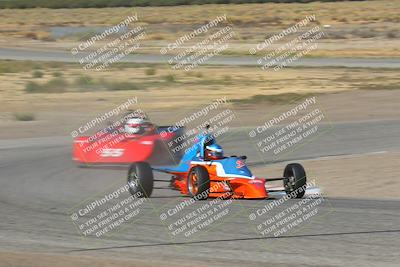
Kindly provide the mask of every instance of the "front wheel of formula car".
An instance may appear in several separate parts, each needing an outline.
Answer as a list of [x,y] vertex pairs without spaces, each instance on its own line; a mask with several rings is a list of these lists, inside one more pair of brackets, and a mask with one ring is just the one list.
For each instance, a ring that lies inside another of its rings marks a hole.
[[128,176],[127,183],[128,181],[129,190],[132,195],[136,197],[150,197],[152,193],[153,189],[154,179],[152,170],[149,164],[145,162],[136,162],[131,165],[128,172]]
[[284,179],[283,180],[285,191],[288,196],[292,198],[301,198],[304,196],[306,189],[306,174],[304,169],[302,165],[297,163],[293,163],[289,164],[285,167],[283,175]]
[[194,166],[190,171],[187,180],[187,187],[189,196],[196,199],[197,200],[204,200],[208,198],[210,187],[210,181],[208,172],[204,167],[200,166]]

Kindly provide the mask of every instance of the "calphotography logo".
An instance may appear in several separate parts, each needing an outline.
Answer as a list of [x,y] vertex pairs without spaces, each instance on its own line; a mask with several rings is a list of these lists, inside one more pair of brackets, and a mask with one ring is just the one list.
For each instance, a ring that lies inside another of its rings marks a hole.
[[[191,32],[180,37],[172,43],[168,43],[167,47],[160,48],[160,52],[163,56],[168,53],[173,53],[178,54],[169,58],[168,62],[174,70],[184,69],[186,71],[190,71],[202,64],[204,64],[213,57],[225,51],[229,46],[229,41],[235,37],[235,33],[231,25],[225,25],[228,24],[226,13],[223,15],[219,16]],[[218,26],[223,27],[222,29],[217,28]],[[199,41],[198,40],[199,38],[205,38]]]
[[[325,35],[320,26],[321,25],[317,25],[312,28],[302,32],[302,28],[309,26],[309,24],[316,21],[316,15],[313,14],[306,17],[295,24],[277,34],[275,34],[253,47],[249,49],[249,53],[253,55],[258,54],[265,54],[256,61],[263,71],[271,68],[275,71],[277,71],[288,66],[294,62],[305,56],[317,48],[317,41],[324,37]],[[294,34],[300,34],[290,41],[282,41]]]
[[138,192],[132,195],[126,193],[133,184],[129,184],[121,187],[110,193],[104,194],[102,197],[94,199],[81,205],[77,208],[75,208],[75,212],[71,215],[71,219],[80,234],[85,237],[93,237],[100,238],[106,235],[108,235],[130,222],[138,218],[141,212],[141,208],[146,200],[141,192]]
[[[83,134],[86,132],[102,123],[103,123],[115,116],[117,116],[123,112],[128,110],[132,105],[136,105],[138,102],[138,97],[134,97],[129,99],[125,102],[119,105],[113,109],[102,114],[94,118],[78,128],[79,129],[71,131],[71,136],[74,138],[78,136],[79,134]],[[131,116],[138,116],[142,115],[144,112],[139,109],[131,113]]]
[[248,136],[255,142],[256,146],[266,160],[274,159],[274,160],[278,159],[286,154],[291,153],[300,145],[311,141],[320,135],[328,132],[332,130],[332,126],[326,120],[326,116],[322,111],[321,107],[317,106],[317,100],[315,96],[310,98],[307,98],[292,108],[278,115],[268,119],[262,124],[252,129],[248,132]]
[[316,184],[314,180],[296,189],[296,190],[278,200],[275,200],[271,203],[265,205],[249,215],[249,220],[257,222],[256,229],[263,236],[270,236],[277,237],[289,233],[289,231],[297,230],[303,225],[311,220],[313,216],[321,215],[321,206],[323,205],[325,200],[320,193],[311,194],[308,198],[305,198],[293,204],[288,203],[288,199],[295,198],[300,193],[307,190],[307,188],[315,188]]
[[230,206],[234,201],[231,199],[226,199],[230,194],[222,194],[221,196],[201,205],[197,205],[198,201],[208,195],[212,192],[217,190],[226,189],[227,185],[221,181],[221,183],[217,183],[192,199],[181,202],[172,207],[169,208],[160,214],[160,219],[167,228],[172,238],[179,239],[193,238],[210,228],[214,225],[215,227],[230,215]]
[[234,123],[237,118],[232,109],[227,108],[228,100],[225,96],[214,100],[209,103],[197,109],[193,112],[180,118],[171,126],[161,132],[160,135],[165,137],[179,129],[185,128],[184,133],[165,143],[166,146],[170,148],[173,154],[179,153],[184,154],[196,148],[192,146],[196,141],[197,143],[199,137],[198,135],[206,130],[216,138],[224,135],[229,131],[231,123]]
[[127,16],[124,20],[98,34],[93,35],[83,42],[71,49],[71,53],[78,61],[84,70],[88,70],[103,71],[121,60],[128,55],[133,53],[140,48],[142,39],[143,41],[146,37],[146,32],[142,25],[139,25],[139,18],[137,13]]

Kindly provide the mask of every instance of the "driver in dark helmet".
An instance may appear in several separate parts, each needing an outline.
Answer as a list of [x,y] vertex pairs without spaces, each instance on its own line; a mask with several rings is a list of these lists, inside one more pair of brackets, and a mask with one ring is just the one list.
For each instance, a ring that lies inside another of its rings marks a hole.
[[216,144],[210,144],[205,147],[205,159],[208,160],[216,160],[224,158],[223,151],[222,147],[220,145]]

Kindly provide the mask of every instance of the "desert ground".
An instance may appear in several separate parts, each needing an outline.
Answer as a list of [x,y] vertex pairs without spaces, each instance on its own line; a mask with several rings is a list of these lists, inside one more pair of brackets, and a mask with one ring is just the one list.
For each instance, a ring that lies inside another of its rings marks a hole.
[[[139,21],[135,24],[143,26],[147,34],[142,48],[135,53],[159,53],[160,48],[214,19],[218,16],[227,15],[227,20],[223,24],[232,26],[235,34],[229,48],[222,53],[232,55],[239,55],[248,54],[249,48],[312,14],[316,16],[316,20],[309,25],[319,25],[325,34],[318,44],[318,49],[310,52],[307,57],[400,57],[399,42],[399,2],[388,0],[371,1],[328,3],[315,2],[306,4],[287,4],[281,3],[261,4],[185,6],[171,7],[159,7],[64,9],[46,9],[40,8],[23,10],[0,10],[1,24],[2,29],[0,45],[4,47],[28,47],[44,49],[55,49],[68,50],[76,44],[85,40],[98,30],[111,25],[116,25],[130,15],[135,14],[139,15]],[[68,33],[71,27],[82,28],[79,32]],[[197,43],[196,38],[186,45]],[[105,42],[100,42],[92,47],[99,46]]]

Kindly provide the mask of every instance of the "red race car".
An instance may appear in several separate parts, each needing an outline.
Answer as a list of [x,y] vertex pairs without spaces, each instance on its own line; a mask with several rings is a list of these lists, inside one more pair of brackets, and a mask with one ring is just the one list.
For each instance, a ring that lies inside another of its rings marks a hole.
[[152,123],[145,117],[130,117],[122,119],[122,123],[110,125],[106,128],[101,130],[90,136],[81,136],[74,139],[73,148],[73,158],[79,165],[100,164],[129,164],[133,162],[141,161],[160,164],[179,162],[181,153],[175,148],[180,145],[179,141],[179,137],[183,132],[183,128],[168,126],[157,126]]

